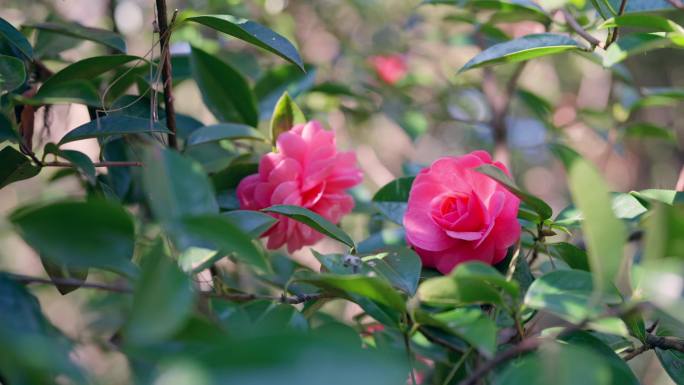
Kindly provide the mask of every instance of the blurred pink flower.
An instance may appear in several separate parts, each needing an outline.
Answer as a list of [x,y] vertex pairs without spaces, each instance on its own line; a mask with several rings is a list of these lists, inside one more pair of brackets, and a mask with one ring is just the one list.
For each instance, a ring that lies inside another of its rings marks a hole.
[[490,264],[499,263],[505,256],[508,248],[519,239],[521,230],[517,217],[520,200],[494,180],[473,169],[484,164],[492,164],[510,175],[505,166],[499,162],[494,162],[486,151],[476,151],[460,157],[444,157],[437,160],[428,168],[424,169],[417,175],[410,192],[407,211],[404,217],[404,223],[407,241],[420,256],[425,266],[434,268],[447,275],[458,264],[468,261],[479,261]]
[[369,59],[378,77],[388,84],[393,85],[406,76],[408,69],[405,56],[396,54],[391,55],[379,56],[374,56]]
[[[356,158],[354,152],[337,152],[334,133],[323,129],[318,121],[312,121],[305,124],[300,124],[279,135],[277,139],[277,152],[271,152],[263,156],[260,161],[258,173],[244,178],[237,187],[237,195],[242,209],[257,210],[280,204],[301,206],[317,213],[333,223],[337,223],[353,209],[354,201],[346,190],[360,183],[362,179],[361,171],[356,167]],[[290,253],[307,245],[312,245],[321,239],[323,235],[303,224],[281,215],[272,214],[280,221],[263,235],[268,237],[267,247],[273,250],[285,245]]]

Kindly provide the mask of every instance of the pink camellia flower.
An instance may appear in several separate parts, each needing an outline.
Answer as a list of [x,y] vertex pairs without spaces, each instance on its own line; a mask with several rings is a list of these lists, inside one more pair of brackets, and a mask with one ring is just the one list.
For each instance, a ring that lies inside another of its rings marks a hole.
[[394,54],[396,55],[374,56],[369,59],[378,77],[388,84],[393,85],[406,76],[408,69],[405,57],[402,55]]
[[492,164],[510,175],[505,166],[499,162],[494,162],[486,151],[476,151],[463,156],[440,158],[428,168],[422,170],[415,179],[410,192],[407,211],[404,217],[404,223],[407,241],[420,256],[425,266],[435,268],[444,274],[449,274],[456,265],[468,261],[479,261],[490,264],[498,263],[505,257],[508,248],[519,239],[521,230],[517,217],[520,200],[514,195],[488,176],[479,173],[474,169],[484,164]]
[[[337,152],[334,132],[324,130],[318,121],[312,121],[305,124],[296,125],[288,131],[280,134],[277,139],[277,151],[266,154],[260,161],[258,173],[244,178],[237,187],[237,195],[242,209],[257,210],[280,204],[301,206],[317,213],[333,223],[339,222],[341,218],[352,210],[355,202],[346,190],[360,183],[363,175],[356,166],[356,158],[354,152]],[[263,235],[268,237],[267,247],[273,250],[286,244],[289,253],[317,242],[323,235],[303,224],[281,215],[272,214],[280,221]]]

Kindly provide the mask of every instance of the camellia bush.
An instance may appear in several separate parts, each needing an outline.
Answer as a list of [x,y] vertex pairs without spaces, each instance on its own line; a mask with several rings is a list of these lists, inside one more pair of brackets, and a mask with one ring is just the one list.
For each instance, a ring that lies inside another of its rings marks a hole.
[[[120,32],[64,21],[55,15],[28,16],[21,26],[0,18],[0,194],[4,194],[2,234],[15,239],[0,257],[0,384],[388,384],[606,385],[655,384],[632,359],[655,353],[657,365],[645,371],[666,373],[672,382],[684,385],[684,197],[675,189],[650,188],[617,193],[605,179],[603,169],[572,144],[559,118],[562,105],[519,85],[524,76],[547,79],[533,64],[555,60],[556,78],[577,81],[566,62],[577,59],[609,73],[608,108],[579,111],[575,119],[600,120],[610,149],[630,140],[657,141],[660,153],[678,148],[675,131],[641,111],[673,109],[684,96],[684,88],[638,83],[626,61],[651,55],[678,55],[684,43],[684,5],[678,0],[581,0],[536,2],[532,0],[428,0],[408,4],[408,18],[375,37],[380,47],[394,31],[428,28],[431,18],[444,18],[448,38],[465,39],[462,67],[440,68],[448,80],[431,82],[413,68],[416,53],[407,48],[437,35],[411,35],[403,49],[390,43],[322,79],[290,40],[269,27],[269,17],[246,19],[251,8],[288,2],[256,2],[235,15],[222,13],[230,6],[205,1],[205,9],[149,0],[155,20],[145,27],[155,38],[146,56],[131,55]],[[487,137],[454,153],[432,153],[430,164],[406,162],[404,175],[379,188],[369,188],[361,161],[366,152],[352,140],[378,110],[395,117],[407,137],[417,141],[433,128],[456,122]],[[517,166],[523,149],[512,144],[511,134],[521,114],[545,132],[539,151],[547,164],[555,164],[569,191],[570,204],[560,209],[522,187]],[[49,120],[50,110],[65,105],[86,107],[90,120],[51,142],[44,133],[62,122]],[[16,258],[33,258],[43,266],[32,274],[8,267]],[[198,96],[215,121],[203,124],[185,105],[199,105]],[[365,46],[361,31],[349,36],[337,60],[344,61],[350,47]],[[10,199],[9,191],[26,185],[52,192]],[[357,7],[362,17],[382,17],[373,4],[339,1]],[[325,15],[330,30],[343,29],[347,11]],[[343,133],[326,119],[333,108],[345,116]],[[95,158],[76,148],[86,139],[98,146]],[[89,43],[75,60],[60,55],[85,41]],[[176,92],[183,83],[195,83],[197,98]],[[93,353],[109,363],[108,375],[92,361]],[[78,306],[60,303],[59,296],[78,298]],[[308,255],[313,265],[291,255]],[[362,67],[369,76],[352,78]],[[654,65],[639,71],[660,72]]]

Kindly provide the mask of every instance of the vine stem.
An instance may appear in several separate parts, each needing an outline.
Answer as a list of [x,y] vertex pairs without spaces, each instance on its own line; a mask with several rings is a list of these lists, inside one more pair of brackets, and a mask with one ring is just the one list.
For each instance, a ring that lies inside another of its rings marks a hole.
[[[133,293],[133,289],[125,285],[115,285],[93,282],[85,282],[77,279],[56,277],[52,279],[18,274],[8,273],[11,279],[26,284],[42,284],[94,289],[111,292],[128,294]],[[289,304],[298,304],[310,301],[326,298],[332,298],[329,294],[305,294],[292,296],[288,296],[284,294],[279,296],[248,293],[224,293],[220,294],[212,291],[199,291],[201,297],[216,298],[243,302],[257,300],[267,300]]]
[[[161,60],[162,63],[161,72],[163,87],[165,108],[166,120],[166,125],[170,132],[168,136],[168,143],[170,148],[177,149],[176,128],[176,121],[173,92],[171,59],[169,43],[170,39],[169,26],[167,19],[167,8],[165,0],[156,0],[157,25],[160,38]],[[175,10],[171,21],[171,25],[175,20],[178,10]]]

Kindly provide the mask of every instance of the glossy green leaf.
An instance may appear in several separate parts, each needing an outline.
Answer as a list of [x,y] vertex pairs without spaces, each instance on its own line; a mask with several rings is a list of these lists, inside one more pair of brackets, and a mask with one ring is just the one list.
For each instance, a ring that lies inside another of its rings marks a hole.
[[384,277],[397,288],[412,296],[416,293],[420,276],[422,265],[420,258],[415,252],[410,249],[402,247],[395,247],[377,254],[361,257],[362,261],[368,266],[377,274]]
[[624,134],[625,138],[644,139],[661,139],[671,143],[676,143],[675,133],[670,129],[647,122],[642,122],[629,125],[624,130]]
[[3,114],[0,113],[0,144],[6,141],[9,141],[15,143],[19,143],[20,139],[18,134],[14,127],[13,123]]
[[254,92],[259,102],[259,108],[261,115],[261,119],[270,119],[273,115],[274,110],[276,105],[285,92],[293,99],[305,92],[309,91],[314,87],[317,72],[315,67],[309,65],[305,66],[306,74],[299,69],[290,65],[282,65],[269,70],[260,77],[254,86]]
[[505,277],[494,268],[481,262],[468,262],[459,265],[447,276],[427,279],[419,286],[418,293],[420,300],[431,305],[444,306],[461,306],[467,304],[485,303],[492,304],[504,304],[507,296],[517,300],[519,293],[518,283],[511,281],[507,281]]
[[233,254],[236,259],[253,266],[263,271],[269,271],[270,267],[264,255],[255,245],[249,235],[244,232],[229,219],[221,215],[199,215],[195,216],[185,216],[181,221],[184,233],[188,235],[194,240],[193,247],[202,247],[219,251],[225,254]]
[[537,278],[530,287],[525,296],[524,302],[527,307],[534,309],[547,311],[573,323],[580,323],[588,319],[602,315],[606,310],[606,304],[617,304],[621,302],[621,296],[613,284],[605,288],[602,295],[597,295],[593,292],[595,288],[591,273],[579,270],[556,270]]
[[265,141],[267,140],[263,134],[257,130],[249,126],[243,124],[229,123],[221,123],[202,127],[192,132],[188,137],[186,142],[186,146],[189,146],[224,140],[245,139],[259,141]]
[[301,124],[306,123],[306,119],[303,113],[286,91],[280,98],[276,104],[273,113],[270,124],[270,129],[271,141],[274,147],[276,144],[276,140],[280,134],[289,130],[297,124]]
[[407,208],[407,203],[412,185],[415,177],[402,177],[390,182],[379,189],[372,198],[374,205],[390,220],[400,225],[403,225],[403,218]]
[[622,61],[631,56],[655,49],[667,47],[671,45],[671,41],[666,37],[653,33],[633,33],[621,37],[614,43],[607,48],[603,61],[604,67],[610,67]]
[[217,119],[224,122],[241,122],[253,127],[257,126],[259,118],[255,97],[245,77],[228,64],[217,57],[193,46],[191,56],[191,65],[193,76],[202,94],[204,102]]
[[598,28],[612,28],[621,27],[644,28],[656,32],[673,32],[684,33],[684,28],[673,21],[658,15],[644,14],[626,14],[611,18],[602,23]]
[[275,205],[268,208],[262,210],[262,211],[286,216],[299,222],[303,223],[321,233],[336,240],[345,244],[354,250],[356,246],[354,242],[349,235],[337,226],[315,212],[299,206],[287,205]]
[[497,328],[496,324],[479,309],[480,308],[461,308],[434,314],[430,314],[420,311],[416,313],[417,322],[439,328],[457,336],[466,341],[471,345],[477,348],[480,353],[487,357],[492,357],[496,351],[496,340]]
[[75,84],[82,84],[84,81],[89,82],[98,76],[104,73],[118,68],[133,61],[146,63],[145,59],[131,55],[108,55],[106,56],[97,56],[84,59],[69,65],[53,75],[40,87],[35,97],[36,99],[49,101],[51,97],[59,95],[60,91],[68,88]]
[[4,187],[9,184],[18,181],[31,178],[35,176],[40,172],[40,168],[31,163],[30,159],[12,147],[7,146],[0,150],[0,188]]
[[556,243],[549,243],[547,246],[551,254],[561,259],[567,263],[569,267],[579,270],[589,271],[590,269],[587,255],[585,251],[574,245],[566,242],[560,242]]
[[142,274],[135,287],[132,307],[128,321],[123,331],[126,341],[133,345],[142,345],[162,340],[178,330],[191,313],[194,300],[194,294],[191,280],[164,251],[161,241],[157,241],[150,251],[142,258]]
[[235,210],[226,212],[221,214],[230,222],[254,238],[256,238],[260,236],[276,223],[278,221],[272,216],[257,211],[243,210]]
[[169,231],[174,235],[178,248],[184,249],[193,245],[193,240],[184,234],[180,221],[183,217],[218,213],[218,207],[212,187],[202,167],[197,163],[170,149],[155,147],[146,150],[143,157],[144,165],[142,173],[143,179],[143,187],[155,218]]
[[266,27],[247,19],[239,18],[229,15],[203,15],[186,18],[186,20],[202,24],[223,33],[227,34],[271,52],[296,65],[304,71],[304,66],[300,56],[296,49],[287,39]]
[[354,294],[364,297],[378,303],[400,311],[405,311],[406,307],[405,301],[399,293],[386,281],[377,277],[373,277],[356,275],[342,275],[322,274],[318,275],[308,274],[296,280],[298,281],[308,283],[321,288],[328,292],[336,292]]
[[12,56],[0,55],[0,95],[13,91],[22,85],[26,80],[26,70],[22,61]]
[[76,268],[87,268],[92,267],[105,269],[131,276],[137,275],[137,269],[130,260],[133,255],[135,230],[133,220],[127,211],[121,206],[112,202],[92,200],[87,202],[67,201],[44,205],[24,207],[12,213],[10,219],[23,239],[45,258],[56,264]]
[[656,348],[655,351],[657,357],[662,366],[673,381],[678,385],[684,384],[684,365],[681,364],[684,362],[684,353],[674,350],[665,350]]
[[586,160],[580,157],[573,149],[560,145],[554,145],[552,149],[556,156],[562,160],[568,176],[568,183],[575,204],[582,213],[584,218],[582,225],[594,283],[597,290],[611,290],[612,283],[620,281],[619,272],[624,257],[623,248],[627,236],[624,224],[616,218],[612,210],[612,200],[607,185],[596,169]]
[[75,22],[66,23],[60,22],[46,22],[42,23],[24,25],[30,28],[47,31],[94,42],[100,44],[104,45],[117,51],[122,53],[126,53],[126,44],[124,39],[118,34],[108,30],[96,28],[87,27]]
[[542,200],[533,195],[521,190],[509,176],[502,170],[495,166],[486,164],[479,167],[475,170],[486,175],[497,181],[508,190],[519,198],[525,203],[536,211],[540,216],[542,220],[549,219],[552,215],[552,208]]
[[486,49],[467,62],[458,72],[462,72],[474,68],[503,63],[510,63],[524,61],[539,57],[556,54],[568,51],[577,51],[585,49],[581,44],[567,36],[549,33],[537,34],[527,35],[507,42],[496,44]]
[[77,127],[70,131],[59,141],[59,145],[74,141],[91,138],[106,138],[119,135],[134,134],[169,133],[169,131],[161,124],[150,119],[145,119],[131,116],[121,115],[107,115],[107,116],[94,120]]
[[91,159],[85,154],[79,151],[73,150],[61,150],[53,143],[49,143],[44,148],[45,154],[49,153],[66,160],[77,168],[92,186],[96,184],[96,169]]
[[16,29],[8,22],[4,19],[0,17],[0,41],[4,41],[8,43],[15,48],[28,59],[31,60],[33,57],[33,50],[30,43],[24,35]]
[[15,96],[15,99],[18,103],[36,106],[41,106],[45,104],[82,104],[93,107],[102,108],[102,100],[98,91],[90,80],[71,80],[59,84],[49,89],[41,92],[39,88],[40,97],[36,96],[29,98],[21,96]]

